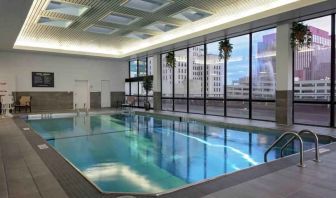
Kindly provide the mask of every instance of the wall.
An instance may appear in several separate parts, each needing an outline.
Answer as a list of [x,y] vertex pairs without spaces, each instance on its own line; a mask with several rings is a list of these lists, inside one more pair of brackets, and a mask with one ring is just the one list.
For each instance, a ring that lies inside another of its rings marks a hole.
[[[9,81],[11,91],[18,93],[17,95],[28,94],[30,93],[34,94],[33,104],[40,109],[46,109],[54,103],[58,103],[53,105],[56,109],[60,108],[67,109],[72,107],[72,101],[73,95],[75,80],[88,80],[90,85],[90,92],[96,92],[100,93],[101,89],[101,80],[110,80],[111,84],[111,92],[124,92],[124,79],[126,78],[128,70],[128,62],[109,59],[104,59],[81,57],[77,57],[65,55],[43,54],[31,53],[21,52],[23,53],[11,52],[0,52],[0,78]],[[55,78],[55,88],[32,88],[32,71],[43,72],[54,72]],[[97,107],[99,101],[91,101]],[[58,98],[62,100],[63,96],[66,101],[58,102]],[[101,97],[93,97],[92,100],[97,100]],[[43,99],[53,103],[39,101]],[[62,104],[68,104],[65,106]]]

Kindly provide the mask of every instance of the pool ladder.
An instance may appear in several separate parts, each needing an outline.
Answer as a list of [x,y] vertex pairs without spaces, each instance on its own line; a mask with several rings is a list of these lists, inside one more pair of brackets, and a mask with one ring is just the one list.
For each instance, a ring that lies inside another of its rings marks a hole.
[[284,155],[284,151],[288,145],[294,141],[296,139],[298,139],[300,144],[300,161],[298,165],[300,167],[305,167],[304,162],[303,164],[304,152],[303,145],[303,141],[301,137],[302,134],[307,133],[311,134],[314,138],[315,146],[315,162],[320,162],[319,155],[319,151],[318,146],[319,148],[318,138],[317,134],[309,130],[301,130],[301,131],[297,133],[293,132],[287,132],[281,135],[266,151],[264,155],[264,161],[266,162],[268,161],[267,158],[269,152],[282,140],[286,137],[289,136],[291,136],[291,138],[282,146],[280,151],[281,155],[281,159]]

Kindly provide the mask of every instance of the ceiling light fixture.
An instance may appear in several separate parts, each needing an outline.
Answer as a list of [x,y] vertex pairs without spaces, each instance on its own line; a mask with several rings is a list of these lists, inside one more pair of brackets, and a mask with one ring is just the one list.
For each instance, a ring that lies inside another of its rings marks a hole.
[[173,2],[174,1],[168,0],[126,0],[121,6],[138,10],[152,13],[157,11],[167,6]]
[[43,25],[51,26],[55,27],[68,28],[73,22],[74,21],[62,19],[51,18],[49,17],[40,17],[38,21],[37,22],[38,24]]
[[140,19],[139,17],[128,15],[116,13],[111,13],[103,17],[100,21],[108,23],[112,23],[122,25],[129,25],[135,22]]
[[115,28],[105,27],[96,25],[92,25],[88,27],[89,28],[84,29],[84,31],[92,33],[101,34],[110,35],[117,31],[119,29]]
[[87,6],[77,4],[69,3],[61,1],[55,0],[51,0],[47,5],[45,9],[46,10],[52,12],[58,13],[75,16],[80,16],[84,14],[88,9],[89,11],[89,7]]

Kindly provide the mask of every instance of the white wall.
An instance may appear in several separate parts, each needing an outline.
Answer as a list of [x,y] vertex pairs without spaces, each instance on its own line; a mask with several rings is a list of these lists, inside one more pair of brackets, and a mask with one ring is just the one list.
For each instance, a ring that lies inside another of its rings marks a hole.
[[[75,57],[59,55],[27,53],[4,52],[0,52],[0,78],[9,81],[11,90],[13,91],[74,91],[74,84],[75,80],[89,80],[91,91],[101,91],[101,80],[111,80],[111,91],[124,91],[124,81],[127,76],[128,70],[128,61],[118,61],[106,59],[101,59],[81,57]],[[32,88],[32,72],[54,72],[55,88]]]

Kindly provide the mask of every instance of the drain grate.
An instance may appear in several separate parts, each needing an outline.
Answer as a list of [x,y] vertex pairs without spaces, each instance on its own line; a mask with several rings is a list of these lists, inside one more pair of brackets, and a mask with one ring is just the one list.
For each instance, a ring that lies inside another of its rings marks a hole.
[[31,129],[29,128],[21,128],[25,131],[29,131]]

